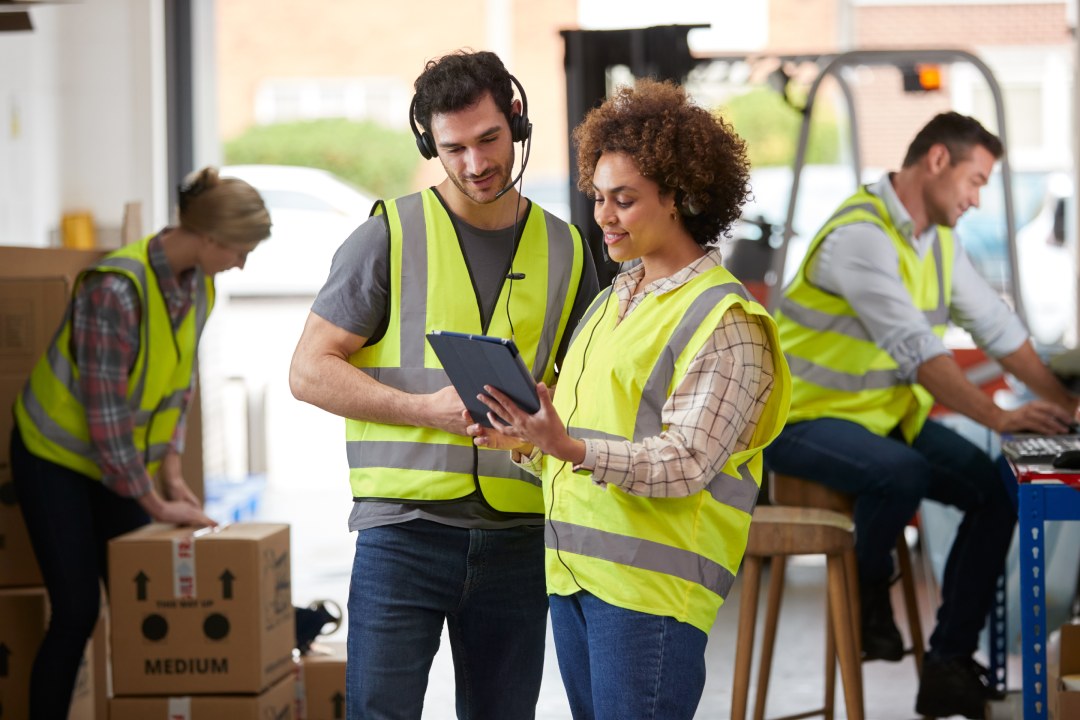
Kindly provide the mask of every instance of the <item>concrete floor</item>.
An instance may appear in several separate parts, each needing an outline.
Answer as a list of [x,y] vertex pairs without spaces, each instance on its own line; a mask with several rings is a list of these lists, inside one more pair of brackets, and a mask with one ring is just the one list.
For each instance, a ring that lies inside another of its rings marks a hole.
[[[349,505],[337,490],[317,494],[312,486],[271,487],[266,490],[259,510],[259,519],[287,521],[292,524],[294,603],[301,605],[326,597],[345,607],[354,538],[344,527]],[[823,699],[825,570],[823,558],[793,558],[789,563],[767,708],[767,717],[778,717],[820,708]],[[721,718],[730,716],[731,690],[738,610],[742,583],[737,580],[727,603],[720,611],[707,648],[707,683],[696,718]],[[871,662],[863,665],[867,720],[910,720],[917,717],[913,706],[918,684],[913,660],[907,657],[900,663]],[[454,681],[448,641],[446,635],[434,663],[425,702],[425,720],[452,720],[454,716]],[[549,630],[545,670],[537,715],[539,720],[566,720],[571,718],[563,690]],[[1019,657],[1010,657],[1010,687],[1019,687]],[[993,716],[1002,720],[1020,717],[1020,712],[1004,705]],[[841,691],[838,686],[837,718],[847,718]],[[932,612],[925,602],[922,622],[929,633]],[[763,614],[767,574],[763,578],[758,622]],[[328,640],[345,641],[344,626]],[[894,587],[894,606],[902,614],[898,589]],[[756,670],[751,680],[750,698],[752,704],[756,686]]]

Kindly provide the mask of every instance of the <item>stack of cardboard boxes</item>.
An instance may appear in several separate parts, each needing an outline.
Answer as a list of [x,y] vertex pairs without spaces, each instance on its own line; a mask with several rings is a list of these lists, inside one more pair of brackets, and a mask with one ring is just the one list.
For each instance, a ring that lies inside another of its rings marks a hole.
[[241,523],[214,530],[197,530],[154,524],[112,540],[109,545],[113,692],[109,713],[112,720],[235,720],[292,719],[296,710],[295,664],[291,653],[295,642],[294,613],[292,605],[288,525]]
[[[293,718],[305,706],[311,719],[344,717],[344,650],[310,661],[310,702],[296,702],[304,677],[291,657],[295,637],[287,524],[236,524],[213,533],[154,525],[114,540],[110,546],[111,582],[109,603],[86,650],[68,720],[117,720],[155,718],[174,720],[227,720]],[[5,720],[22,720],[28,716],[29,675],[49,617],[47,598],[15,495],[9,453],[13,402],[62,320],[77,274],[105,254],[101,251],[0,247],[0,716]],[[188,416],[184,474],[194,493],[202,497],[201,421],[197,397]]]
[[[43,637],[48,616],[47,599],[15,494],[9,455],[9,439],[13,423],[11,408],[37,359],[41,356],[64,314],[73,280],[79,271],[97,259],[101,253],[89,251],[0,247],[0,705],[4,720],[20,720],[28,715],[29,680],[32,664]],[[107,688],[105,622],[101,620],[83,658],[69,717],[73,720],[90,720],[106,718]]]

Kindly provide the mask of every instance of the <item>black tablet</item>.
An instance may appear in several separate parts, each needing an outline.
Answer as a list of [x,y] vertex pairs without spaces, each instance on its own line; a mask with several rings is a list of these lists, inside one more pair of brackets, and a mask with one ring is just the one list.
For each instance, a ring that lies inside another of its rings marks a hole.
[[535,382],[512,340],[489,336],[443,331],[433,331],[426,336],[449,378],[475,422],[491,428],[487,415],[489,408],[476,398],[478,394],[485,393],[484,386],[489,385],[498,389],[510,397],[523,409],[534,414],[540,407]]

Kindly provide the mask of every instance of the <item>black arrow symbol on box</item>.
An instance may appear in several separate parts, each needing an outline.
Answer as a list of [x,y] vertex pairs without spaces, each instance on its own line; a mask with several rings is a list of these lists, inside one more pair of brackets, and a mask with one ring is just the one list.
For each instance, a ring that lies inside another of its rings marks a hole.
[[222,595],[223,599],[232,599],[232,586],[235,577],[227,568],[219,578],[222,582]]
[[8,659],[11,653],[6,644],[0,642],[0,677],[8,677],[9,667]]
[[342,693],[338,692],[332,696],[333,712],[333,717],[338,720],[344,717],[343,711],[345,698]]
[[134,578],[137,590],[137,601],[145,601],[147,598],[147,587],[149,579],[147,575],[141,570]]

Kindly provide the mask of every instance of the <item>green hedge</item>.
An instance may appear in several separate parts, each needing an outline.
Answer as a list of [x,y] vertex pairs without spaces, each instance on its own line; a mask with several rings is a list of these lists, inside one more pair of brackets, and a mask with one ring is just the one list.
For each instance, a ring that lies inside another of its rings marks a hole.
[[254,126],[224,145],[225,164],[271,164],[315,167],[330,171],[378,197],[386,198],[399,196],[409,191],[419,158],[411,132],[389,129],[370,121],[357,122],[344,119],[321,119],[317,120]]
[[[758,88],[730,99],[721,109],[721,113],[747,143],[749,158],[753,166],[792,165],[802,118],[800,113],[789,105],[772,89]],[[827,104],[819,102],[815,107],[811,126],[806,162],[810,164],[835,163],[840,161],[839,140],[839,128],[832,110]]]

